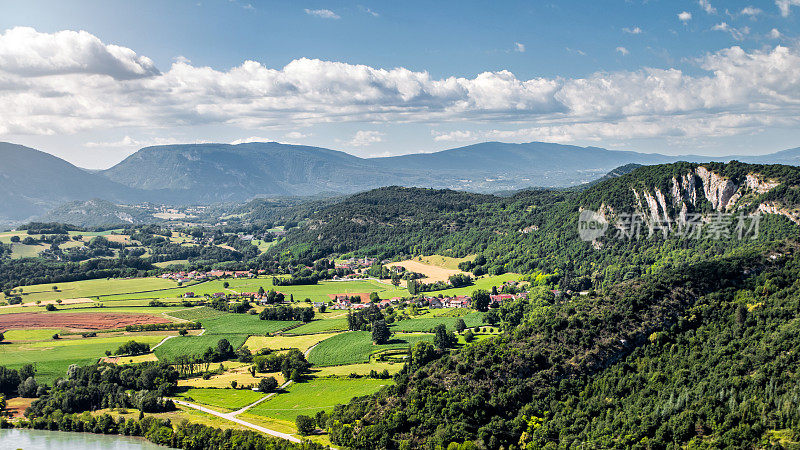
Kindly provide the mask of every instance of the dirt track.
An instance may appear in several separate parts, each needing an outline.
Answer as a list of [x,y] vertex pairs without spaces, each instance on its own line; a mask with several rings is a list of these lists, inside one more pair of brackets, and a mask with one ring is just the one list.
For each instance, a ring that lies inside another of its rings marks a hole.
[[92,313],[48,313],[39,312],[35,313],[26,313],[4,314],[0,315],[0,330],[35,328],[64,328],[82,330],[99,330],[123,328],[128,325],[159,323],[169,323],[170,321],[164,317],[145,314]]

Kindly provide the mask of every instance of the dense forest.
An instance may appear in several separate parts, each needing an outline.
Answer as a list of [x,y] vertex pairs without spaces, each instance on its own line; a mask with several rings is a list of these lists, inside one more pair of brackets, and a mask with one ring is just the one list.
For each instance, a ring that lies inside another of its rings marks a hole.
[[327,420],[334,443],[353,448],[445,448],[452,443],[472,442],[480,448],[568,448],[578,444],[601,448],[674,448],[689,443],[719,447],[750,447],[783,434],[793,441],[800,437],[796,365],[799,361],[797,278],[800,272],[796,245],[786,245],[668,269],[614,286],[600,293],[561,302],[545,289],[502,309],[501,319],[508,332],[498,338],[472,344],[442,357],[412,350],[410,362],[396,378],[397,385],[337,408]]

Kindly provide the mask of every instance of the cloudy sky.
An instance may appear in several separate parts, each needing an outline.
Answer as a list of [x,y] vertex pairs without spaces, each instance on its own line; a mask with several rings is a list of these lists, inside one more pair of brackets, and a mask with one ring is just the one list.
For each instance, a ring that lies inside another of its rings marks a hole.
[[366,157],[433,151],[489,140],[512,142],[544,141],[673,154],[760,154],[800,146],[800,0],[735,1],[706,0],[500,1],[261,1],[229,0],[155,1],[0,1],[0,140],[29,145],[89,168],[107,168],[143,146],[171,143],[273,141],[323,146]]

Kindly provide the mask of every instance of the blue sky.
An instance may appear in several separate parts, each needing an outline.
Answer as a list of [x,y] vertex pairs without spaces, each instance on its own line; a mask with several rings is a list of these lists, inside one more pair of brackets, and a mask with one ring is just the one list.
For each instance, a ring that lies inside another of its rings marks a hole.
[[144,145],[180,142],[271,140],[329,147],[364,157],[430,151],[488,140],[519,142],[538,140],[661,153],[742,154],[765,153],[800,145],[797,119],[800,94],[798,41],[800,0],[754,1],[704,1],[418,2],[256,1],[203,0],[181,2],[45,1],[0,3],[0,83],[0,107],[12,113],[4,120],[0,115],[0,139],[33,146],[89,168],[107,167]]

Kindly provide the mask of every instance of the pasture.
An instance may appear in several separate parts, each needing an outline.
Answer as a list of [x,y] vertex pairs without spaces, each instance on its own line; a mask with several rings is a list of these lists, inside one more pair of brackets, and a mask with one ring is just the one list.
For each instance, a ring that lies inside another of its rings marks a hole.
[[200,321],[223,316],[227,314],[227,313],[205,306],[201,306],[199,307],[187,308],[169,313],[170,316],[183,320],[194,321]]
[[64,339],[55,340],[51,339],[33,342],[0,344],[0,360],[2,364],[11,368],[19,368],[25,364],[32,363],[36,366],[37,372],[36,379],[50,384],[55,378],[64,376],[70,364],[84,365],[93,363],[104,357],[107,350],[114,352],[123,344],[130,340],[155,346],[165,337],[165,333],[157,334],[139,333],[134,335],[107,337]]
[[228,410],[236,410],[253,403],[264,397],[265,394],[247,389],[221,389],[199,388],[191,388],[184,392],[177,395],[178,397],[190,402],[198,403]]
[[420,341],[433,341],[433,334],[394,334],[389,343],[381,345],[373,345],[371,333],[366,331],[351,331],[341,333],[322,341],[312,349],[308,356],[308,361],[317,366],[326,366],[356,364],[369,362],[371,354],[382,350],[405,348],[412,346]]
[[83,298],[103,296],[125,293],[148,291],[159,289],[172,288],[177,285],[174,281],[151,277],[151,278],[116,279],[98,279],[59,283],[33,285],[21,287],[23,302],[44,301],[60,299]]
[[280,393],[248,410],[249,413],[266,417],[292,422],[301,414],[311,416],[322,410],[330,410],[337,404],[346,403],[351,399],[355,397],[373,394],[386,385],[393,384],[392,380],[360,379],[343,379],[339,378],[321,379],[317,378],[307,382],[295,383],[288,386],[285,393]]
[[346,317],[340,317],[336,318],[317,319],[287,331],[286,335],[299,335],[323,333],[334,331],[346,331],[348,326]]
[[207,334],[226,334],[230,333],[254,335],[263,335],[276,332],[300,323],[295,321],[283,321],[261,320],[258,315],[228,313],[222,316],[202,320],[202,324],[205,329]]
[[420,318],[415,318],[398,321],[390,325],[391,330],[397,332],[430,332],[438,325],[442,324],[446,325],[449,331],[455,331],[457,321],[462,318],[468,328],[483,325],[483,314],[475,311],[461,317],[457,316],[436,316],[429,314]]
[[182,355],[193,356],[201,355],[210,347],[216,349],[218,341],[222,339],[227,339],[232,346],[237,349],[243,345],[248,336],[247,334],[205,334],[201,336],[182,336],[169,339],[153,351],[160,361],[166,361],[170,362],[175,361],[177,357]]

